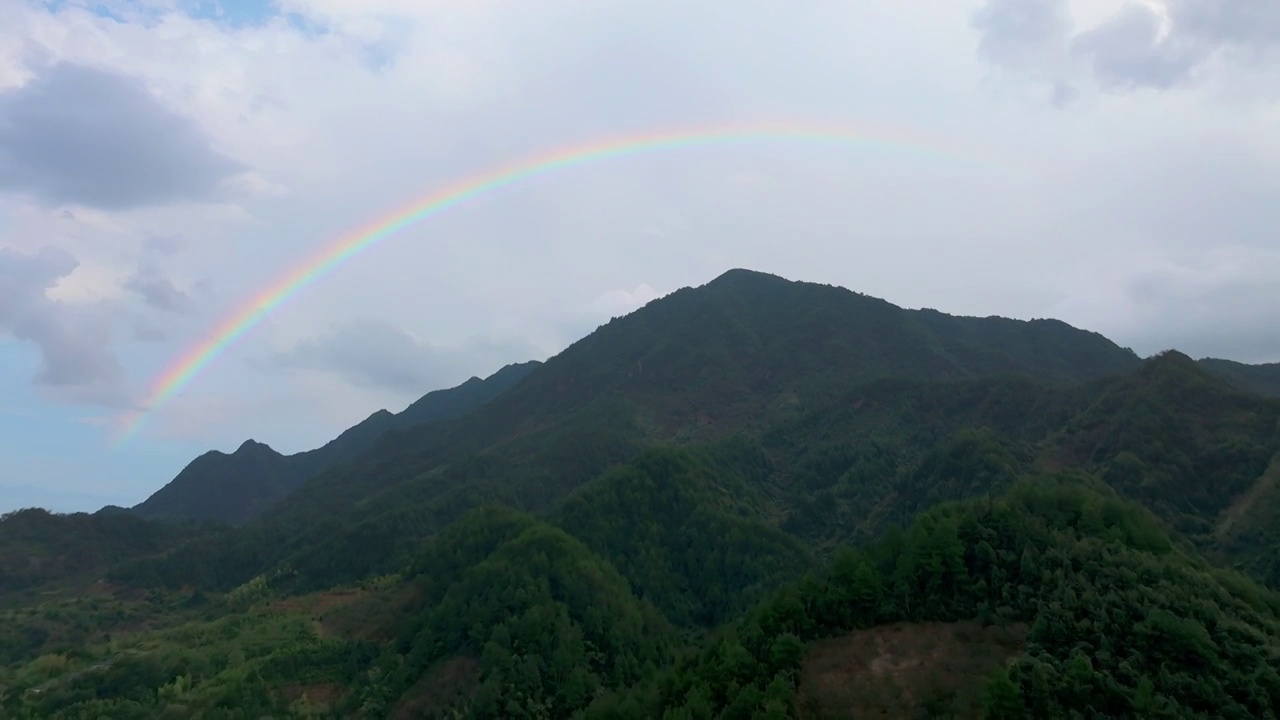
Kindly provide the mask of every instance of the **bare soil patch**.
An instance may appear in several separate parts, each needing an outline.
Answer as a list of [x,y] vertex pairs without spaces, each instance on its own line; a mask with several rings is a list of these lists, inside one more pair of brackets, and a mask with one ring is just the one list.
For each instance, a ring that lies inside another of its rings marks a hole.
[[396,720],[418,720],[424,718],[437,718],[454,717],[450,711],[460,708],[475,692],[479,684],[479,665],[476,659],[463,656],[458,656],[437,664],[430,668],[417,683],[405,693],[390,716]]
[[389,642],[395,638],[400,622],[414,614],[413,609],[421,605],[421,589],[415,584],[411,583],[393,591],[367,592],[347,602],[331,604],[318,614],[318,631],[322,636],[335,637],[347,640],[366,640]]
[[1028,627],[1021,625],[983,627],[975,621],[954,623],[901,623],[878,627],[815,643],[810,649],[803,668],[797,700],[797,715],[804,720],[829,720],[852,718],[980,717],[980,695],[986,680],[992,672],[1022,652]]

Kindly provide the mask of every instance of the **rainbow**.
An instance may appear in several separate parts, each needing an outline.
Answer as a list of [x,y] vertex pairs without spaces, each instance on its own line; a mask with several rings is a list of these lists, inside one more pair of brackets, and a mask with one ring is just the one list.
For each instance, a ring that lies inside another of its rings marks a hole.
[[[622,157],[657,151],[760,141],[791,141],[845,144],[877,143],[936,150],[941,149],[935,144],[892,131],[865,132],[845,127],[787,123],[781,124],[679,130],[637,134],[552,150],[456,181],[395,212],[342,236],[275,280],[237,308],[164,370],[151,384],[141,405],[123,418],[117,443],[136,435],[150,413],[174,397],[218,357],[286,301],[317,282],[360,253],[401,230],[476,197],[558,171]],[[951,151],[944,154],[964,155],[968,153]]]

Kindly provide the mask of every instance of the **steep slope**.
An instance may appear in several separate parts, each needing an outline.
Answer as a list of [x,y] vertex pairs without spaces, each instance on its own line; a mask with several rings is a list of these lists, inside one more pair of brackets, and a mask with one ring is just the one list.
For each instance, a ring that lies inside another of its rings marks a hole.
[[731,478],[717,475],[688,452],[664,448],[648,450],[630,462],[581,488],[551,512],[548,519],[608,560],[627,577],[639,598],[653,602],[671,621],[684,626],[711,627],[732,618],[762,598],[763,593],[811,567],[813,559],[794,539],[756,517],[750,507],[751,488]]
[[1273,398],[1280,398],[1280,363],[1251,365],[1223,359],[1203,358],[1196,363],[1208,372],[1226,381],[1239,390]]
[[1272,458],[1267,471],[1245,492],[1236,497],[1217,519],[1212,546],[1215,556],[1227,561],[1272,587],[1280,587],[1280,452]]
[[[209,520],[234,524],[241,523],[260,513],[310,478],[327,469],[356,459],[380,437],[390,431],[458,418],[485,404],[516,385],[540,363],[534,362],[508,365],[484,380],[474,377],[457,387],[430,392],[398,414],[380,410],[320,448],[287,456],[282,455],[266,445],[249,440],[231,455],[212,450],[191,462],[176,478],[131,510],[142,517],[176,520]],[[121,508],[107,507],[103,513],[121,512]]]

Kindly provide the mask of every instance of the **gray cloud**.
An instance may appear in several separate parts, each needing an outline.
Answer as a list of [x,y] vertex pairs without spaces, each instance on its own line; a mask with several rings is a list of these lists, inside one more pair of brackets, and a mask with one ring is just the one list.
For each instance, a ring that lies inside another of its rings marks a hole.
[[1209,43],[1226,43],[1255,49],[1276,46],[1280,41],[1280,5],[1270,0],[1168,0],[1167,5],[1175,30]]
[[1065,0],[990,0],[971,17],[971,25],[980,33],[979,54],[985,61],[1024,72],[1031,63],[1043,64],[1046,50],[1066,43],[1071,56],[1086,62],[1096,80],[1106,89],[1120,91],[1142,88],[1167,89],[1191,82],[1197,69],[1217,53],[1231,53],[1240,58],[1255,60],[1280,44],[1280,4],[1269,0],[1165,0],[1162,13],[1150,5],[1129,2],[1119,6],[1117,13],[1099,26],[1081,33],[1073,33]]
[[419,340],[391,324],[374,320],[358,320],[338,327],[326,335],[300,343],[289,351],[277,354],[270,361],[277,368],[305,368],[333,373],[360,387],[385,389],[415,395],[457,383],[473,375],[485,375],[508,363],[529,360],[541,353],[521,341],[511,343],[482,339],[454,348],[436,346]]
[[128,323],[131,330],[131,338],[139,342],[150,343],[166,341],[171,337],[170,333],[147,317],[135,314],[128,318]]
[[78,266],[78,261],[67,252],[51,247],[45,247],[33,254],[23,254],[0,248],[0,329],[20,340],[31,342],[40,349],[42,363],[35,379],[37,383],[54,388],[71,398],[112,405],[123,401],[120,391],[121,369],[110,348],[111,320],[92,306],[76,306],[50,299],[46,293]]
[[1159,271],[1140,273],[1129,282],[1128,299],[1134,305],[1143,321],[1129,333],[1129,340],[1147,353],[1173,347],[1195,357],[1211,356],[1256,363],[1280,361],[1280,334],[1274,331],[1280,324],[1280,296],[1274,278],[1280,275],[1280,257],[1244,253],[1226,267],[1217,266],[1208,258],[1201,258],[1203,271]]
[[1002,65],[1014,65],[1038,60],[1045,47],[1065,39],[1072,29],[1066,0],[991,0],[973,14],[970,25],[980,33],[979,55],[990,62]]
[[168,236],[149,235],[144,240],[142,244],[142,250],[144,254],[160,256],[169,256],[173,255],[185,245],[178,237]]
[[1139,87],[1169,88],[1186,81],[1194,67],[1203,61],[1212,50],[1212,46],[1187,37],[1176,26],[1167,36],[1161,37],[1163,19],[1147,6],[1131,5],[1125,7],[1114,17],[1099,27],[1077,36],[1073,42],[1073,51],[1089,60],[1094,73],[1103,86],[1113,89],[1129,89]]
[[28,193],[49,206],[70,203],[115,210],[213,197],[221,181],[241,170],[240,166],[211,148],[209,141],[191,121],[176,114],[157,101],[140,80],[90,67],[63,63],[54,66],[24,86],[0,96],[0,189]]
[[139,296],[145,304],[156,309],[177,314],[189,314],[194,304],[191,296],[176,286],[171,279],[156,266],[149,263],[142,263],[133,274],[124,281],[123,287]]

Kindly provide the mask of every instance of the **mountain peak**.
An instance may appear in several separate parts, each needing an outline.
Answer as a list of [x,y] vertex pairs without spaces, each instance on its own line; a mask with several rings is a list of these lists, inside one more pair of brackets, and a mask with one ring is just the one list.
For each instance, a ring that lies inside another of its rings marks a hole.
[[243,454],[267,452],[275,454],[275,451],[269,445],[262,443],[251,438],[244,441],[233,454]]
[[1142,377],[1153,378],[1171,377],[1188,374],[1206,375],[1192,358],[1182,352],[1170,349],[1147,358],[1140,370]]
[[778,288],[794,286],[800,284],[778,275],[751,270],[744,268],[734,268],[724,272],[703,287],[709,290],[721,290],[721,288],[751,288],[751,290],[765,290],[765,288]]
[[776,275],[744,268],[733,268],[723,273],[707,283],[708,287],[727,285],[737,285],[745,283],[751,283],[792,284],[786,278]]

